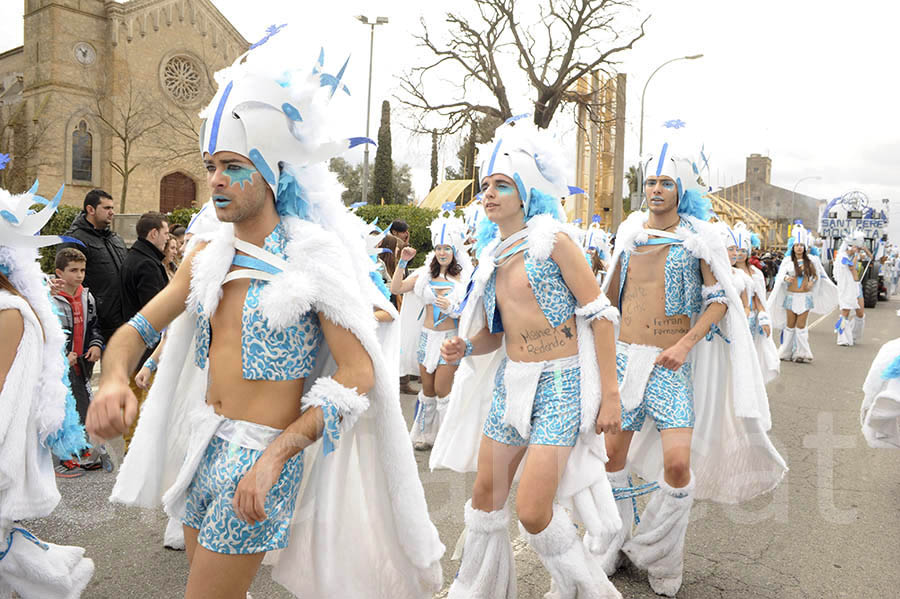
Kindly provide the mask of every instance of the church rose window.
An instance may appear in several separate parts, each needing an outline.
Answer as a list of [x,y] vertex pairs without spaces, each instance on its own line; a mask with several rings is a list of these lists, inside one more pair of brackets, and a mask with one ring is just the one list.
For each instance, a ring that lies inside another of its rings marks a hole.
[[166,90],[174,100],[180,103],[190,103],[196,100],[200,93],[200,75],[197,67],[193,61],[183,56],[174,56],[166,64],[163,71],[163,83]]
[[84,181],[92,181],[92,135],[87,129],[87,123],[83,120],[81,120],[72,135],[72,179]]

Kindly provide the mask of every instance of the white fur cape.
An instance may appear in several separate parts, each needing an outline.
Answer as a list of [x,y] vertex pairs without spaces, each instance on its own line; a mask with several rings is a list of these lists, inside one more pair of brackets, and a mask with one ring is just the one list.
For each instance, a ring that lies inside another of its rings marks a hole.
[[894,339],[884,344],[874,359],[863,385],[864,399],[861,406],[860,417],[862,432],[868,444],[874,448],[887,448],[900,449],[900,378],[882,379],[882,373],[900,354],[900,339]]
[[[397,394],[397,314],[370,281],[364,265],[370,262],[365,256],[355,261],[340,238],[316,224],[293,218],[283,218],[288,240],[286,251],[288,268],[263,288],[259,303],[273,328],[286,327],[309,310],[322,312],[329,320],[350,330],[367,350],[375,368],[375,385],[367,395],[371,405],[350,430],[344,432],[334,452],[323,458],[319,441],[305,450],[305,470],[292,525],[289,547],[266,558],[274,562],[273,578],[299,597],[394,598],[424,599],[439,589],[442,580],[439,560],[444,550],[429,516]],[[213,233],[197,236],[210,242],[194,259],[188,309],[170,327],[158,374],[142,408],[137,430],[116,482],[110,500],[143,507],[155,507],[181,467],[190,433],[187,414],[205,403],[207,371],[196,368],[193,359],[196,302],[212,313],[221,295],[221,285],[234,256],[232,227],[223,224]],[[306,380],[306,392],[319,376],[330,376],[336,368],[326,345],[321,346],[315,371]],[[387,310],[396,320],[376,328],[373,305]]]
[[[618,529],[620,521],[605,472],[606,454],[602,436],[595,435],[595,425],[600,406],[601,388],[592,328],[583,310],[579,309],[576,313],[579,364],[581,369],[582,416],[579,437],[570,456],[556,495],[557,502],[574,509],[574,517],[583,523],[592,534],[601,534]],[[496,371],[506,354],[505,345],[493,353],[464,359],[455,377],[450,397],[449,406],[431,453],[430,464],[431,469],[447,468],[460,472],[473,472],[477,470],[477,456],[484,422],[490,409]],[[494,271],[492,255],[499,243],[498,238],[484,248],[479,265],[472,275],[472,290],[462,313],[460,325],[460,336],[467,339],[485,327],[485,316],[482,301],[484,290]],[[577,244],[580,238],[578,230],[553,219],[550,215],[537,215],[528,221],[528,252],[535,261],[550,259],[558,233],[565,233]],[[591,305],[593,313],[606,306],[611,321],[618,322],[604,295]]]
[[837,299],[839,304],[842,309],[854,309],[858,308],[858,302],[859,282],[854,279],[853,274],[848,266],[841,263],[844,258],[852,259],[847,252],[847,244],[842,244],[833,261],[833,269],[834,279],[837,285]]
[[[724,503],[738,503],[774,489],[788,469],[766,433],[772,425],[763,377],[738,291],[734,285],[727,253],[719,233],[713,224],[688,216],[681,216],[695,228],[696,234],[682,223],[674,232],[682,238],[684,247],[690,254],[707,263],[726,293],[729,308],[718,326],[731,343],[701,340],[691,351],[695,420],[692,442],[691,462],[696,481],[696,497]],[[629,461],[633,471],[646,480],[660,480],[663,472],[661,440],[652,418],[647,418],[641,431],[635,434],[629,452]],[[647,212],[634,212],[619,226],[610,272],[619,264],[624,250],[631,250],[648,239],[645,227]],[[726,346],[728,355],[719,355]],[[710,365],[725,365],[721,369]]]
[[[828,314],[838,306],[838,287],[832,282],[818,257],[812,255],[808,255],[817,273],[817,279],[811,291],[814,305],[811,312],[823,315]],[[773,287],[766,304],[766,308],[772,321],[772,330],[783,329],[786,325],[786,311],[783,305],[787,286],[784,281],[785,276],[794,274],[793,262],[790,256],[786,256],[779,267]],[[839,262],[835,261],[835,269],[839,267]],[[855,289],[853,295],[855,301],[856,294]]]
[[[780,361],[774,341],[774,327],[769,323],[770,332],[768,336],[761,334],[753,336],[762,372],[766,383],[772,382],[780,373]],[[753,297],[758,298],[762,309],[768,314],[766,303],[766,291],[765,278],[761,270],[751,264],[748,264],[752,274],[753,289],[750,297],[751,309]]]

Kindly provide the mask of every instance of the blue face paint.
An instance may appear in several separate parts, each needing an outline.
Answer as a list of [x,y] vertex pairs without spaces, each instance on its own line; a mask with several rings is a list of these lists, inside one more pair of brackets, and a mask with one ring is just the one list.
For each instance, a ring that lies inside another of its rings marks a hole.
[[229,180],[229,186],[239,183],[241,188],[244,189],[244,183],[252,183],[252,177],[255,171],[253,169],[239,165],[233,164],[229,164],[224,173]]

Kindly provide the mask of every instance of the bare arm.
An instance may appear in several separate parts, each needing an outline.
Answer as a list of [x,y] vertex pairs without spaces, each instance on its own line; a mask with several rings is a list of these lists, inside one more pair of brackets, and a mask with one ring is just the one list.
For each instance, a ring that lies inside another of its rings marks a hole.
[[[129,376],[136,366],[146,347],[141,337],[134,328],[126,324],[120,327],[112,336],[103,357],[100,389],[88,409],[86,428],[90,435],[102,439],[114,438],[128,430],[137,415],[137,400],[128,384]],[[198,247],[188,255],[169,284],[139,311],[158,332],[166,327],[184,310],[190,287],[192,258],[203,248]]]
[[[321,437],[324,426],[324,416],[321,407],[309,407],[269,445],[238,484],[233,501],[233,505],[238,516],[249,523],[259,522],[266,519],[265,504],[266,495],[278,479],[286,462]],[[318,313],[324,337],[337,364],[337,370],[331,378],[342,386],[361,395],[367,393],[374,385],[374,368],[371,358],[357,337],[350,331],[328,320],[323,313]]]
[[0,336],[4,341],[0,346],[0,390],[4,386],[8,375],[16,356],[16,354],[24,332],[24,321],[20,311],[13,309],[0,310]]
[[[413,274],[404,279],[404,274],[405,268],[401,268],[399,262],[394,271],[390,287],[390,292],[395,295],[399,295],[413,290],[418,275]],[[400,257],[401,261],[410,261],[416,254],[416,249],[409,247],[405,247],[401,252]]]
[[[618,432],[621,424],[621,409],[616,368],[615,332],[613,322],[605,318],[594,318],[591,323],[602,391],[600,410],[597,423],[597,433],[605,432],[614,433]],[[559,266],[564,280],[580,306],[586,306],[603,295],[590,267],[584,259],[580,248],[566,235],[559,233],[551,257]]]
[[606,294],[611,304],[621,311],[621,307],[619,304],[619,293],[622,261],[621,258],[614,264],[612,272],[607,275],[609,277],[608,281]]

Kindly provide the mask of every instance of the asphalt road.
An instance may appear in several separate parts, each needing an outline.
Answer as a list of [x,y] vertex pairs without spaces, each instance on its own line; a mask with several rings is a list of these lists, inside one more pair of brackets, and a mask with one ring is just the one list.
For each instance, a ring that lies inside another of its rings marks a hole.
[[[762,599],[847,598],[856,599],[900,597],[900,452],[869,449],[859,431],[859,407],[862,399],[861,386],[872,359],[883,343],[900,335],[900,317],[894,315],[900,301],[890,301],[869,312],[864,342],[851,349],[834,345],[833,314],[814,326],[809,337],[816,359],[811,365],[782,363],[782,375],[768,386],[773,422],[772,439],[791,469],[780,486],[771,494],[737,507],[695,503],[687,536],[684,583],[679,596],[683,599]],[[163,514],[111,506],[107,501],[114,477],[100,470],[76,479],[58,480],[64,500],[50,517],[25,524],[38,535],[55,543],[83,545],[96,564],[96,573],[84,596],[88,599],[173,598],[182,596],[187,577],[186,555],[162,548]],[[416,453],[432,517],[447,548],[443,563],[446,586],[436,597],[443,597],[459,565],[449,559],[462,528],[463,505],[469,495],[474,476],[427,470],[427,453]],[[549,587],[549,577],[533,552],[519,537],[512,525],[520,599],[540,599]],[[625,597],[654,597],[643,574],[629,567],[612,578]],[[250,589],[255,599],[287,598],[291,595],[271,581],[265,566]],[[413,396],[402,396],[406,420],[412,420]]]

